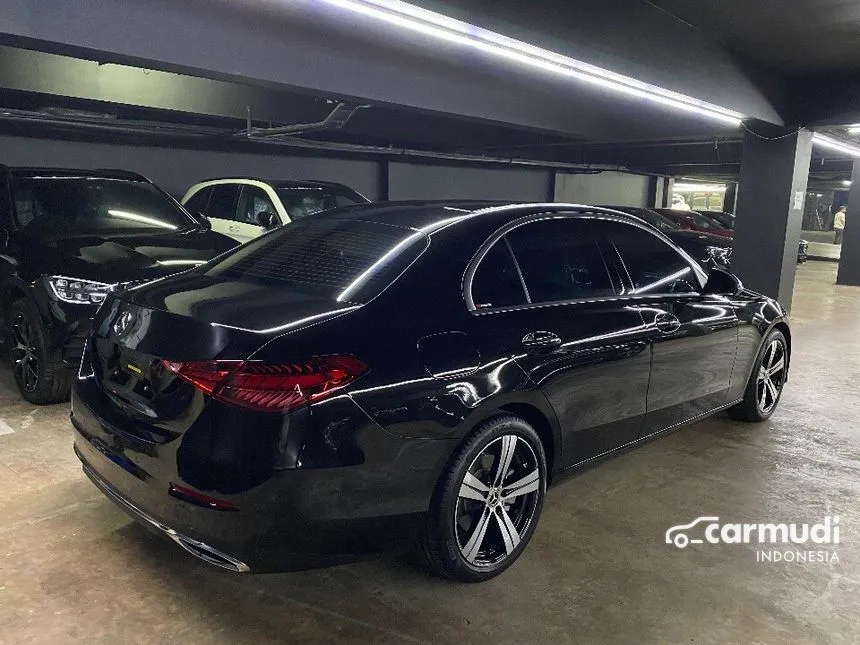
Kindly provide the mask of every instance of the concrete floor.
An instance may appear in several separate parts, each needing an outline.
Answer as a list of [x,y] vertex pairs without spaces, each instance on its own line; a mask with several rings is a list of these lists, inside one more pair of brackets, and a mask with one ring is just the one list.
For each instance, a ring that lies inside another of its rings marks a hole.
[[[0,379],[0,643],[206,643],[350,642],[617,643],[860,643],[860,393],[860,289],[834,286],[836,264],[812,262],[800,267],[793,311],[795,348],[792,376],[777,414],[765,425],[745,425],[720,416],[691,426],[598,466],[551,489],[537,533],[522,560],[500,578],[480,586],[457,585],[430,577],[402,561],[385,559],[295,574],[243,577],[206,567],[171,544],[134,525],[84,478],[71,449],[67,405],[38,409],[20,402],[4,369]],[[827,514],[842,516],[838,564],[756,563],[754,548],[740,545],[693,545],[682,551],[663,543],[666,528],[705,515],[717,515],[725,521],[818,522]]]

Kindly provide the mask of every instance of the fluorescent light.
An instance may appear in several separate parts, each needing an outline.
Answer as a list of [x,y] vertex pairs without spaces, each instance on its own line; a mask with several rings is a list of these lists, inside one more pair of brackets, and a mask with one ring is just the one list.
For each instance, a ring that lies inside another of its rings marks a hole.
[[842,183],[843,186],[849,187],[852,185],[852,181],[850,180],[843,180]]
[[820,146],[838,151],[849,156],[860,157],[860,146],[852,145],[849,143],[817,133],[813,133],[813,143]]
[[673,192],[726,192],[726,185],[722,184],[707,184],[685,183],[674,183]]
[[851,125],[853,126],[849,126],[848,132],[853,135],[858,134],[860,134],[860,125]]
[[408,30],[451,43],[479,50],[485,53],[524,65],[593,84],[611,90],[703,116],[737,127],[745,116],[741,113],[629,77],[487,30],[399,0],[321,0],[327,4]]

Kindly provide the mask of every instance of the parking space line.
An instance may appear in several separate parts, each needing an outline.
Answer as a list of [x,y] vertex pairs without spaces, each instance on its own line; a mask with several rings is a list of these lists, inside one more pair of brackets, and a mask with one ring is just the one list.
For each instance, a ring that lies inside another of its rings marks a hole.
[[7,424],[4,420],[0,419],[0,436],[13,433],[16,431],[12,427]]

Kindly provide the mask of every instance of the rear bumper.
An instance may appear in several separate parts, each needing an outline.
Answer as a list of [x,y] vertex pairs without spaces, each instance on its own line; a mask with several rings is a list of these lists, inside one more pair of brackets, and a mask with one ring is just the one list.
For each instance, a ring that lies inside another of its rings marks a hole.
[[136,520],[171,539],[184,549],[196,557],[200,558],[212,565],[221,567],[235,572],[242,573],[251,571],[248,565],[230,556],[207,544],[193,539],[158,521],[139,508],[116,491],[96,473],[76,447],[75,451],[83,464],[83,471],[100,491]]
[[[197,489],[178,475],[177,456],[183,437],[162,444],[145,442],[104,421],[83,401],[78,387],[73,390],[72,413],[75,452],[83,463],[84,472],[106,496],[141,523],[175,541],[181,548],[213,565],[238,572],[249,571],[257,573],[296,570],[353,561],[358,555],[379,552],[392,543],[409,538],[423,521],[440,469],[454,445],[445,440],[408,440],[390,436],[381,429],[365,428],[359,442],[366,449],[359,465],[325,468],[275,468],[266,480],[247,489],[228,494],[213,490]],[[170,484],[181,485],[229,502],[239,510],[232,512],[203,507],[168,495]]]

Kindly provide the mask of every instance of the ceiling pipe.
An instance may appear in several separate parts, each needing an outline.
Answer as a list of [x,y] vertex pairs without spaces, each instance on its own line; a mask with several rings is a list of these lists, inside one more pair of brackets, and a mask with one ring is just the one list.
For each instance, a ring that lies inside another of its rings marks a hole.
[[270,128],[251,128],[250,108],[248,115],[248,123],[245,130],[235,134],[250,139],[259,139],[298,135],[307,133],[342,129],[353,115],[358,111],[370,107],[369,105],[358,105],[339,102],[323,120],[311,123],[293,124]]
[[[277,136],[253,136],[245,139],[257,143],[280,146],[295,149],[311,149],[324,151],[365,154],[383,157],[406,157],[480,164],[545,169],[549,168],[576,174],[598,174],[605,171],[616,171],[646,176],[659,176],[659,173],[628,169],[618,165],[596,164],[577,164],[516,158],[492,157],[411,149],[309,140],[279,133]],[[93,114],[73,116],[21,110],[0,108],[0,120],[23,123],[36,123],[67,128],[121,133],[184,136],[213,139],[236,134],[232,131],[211,127],[106,118],[101,115]]]

